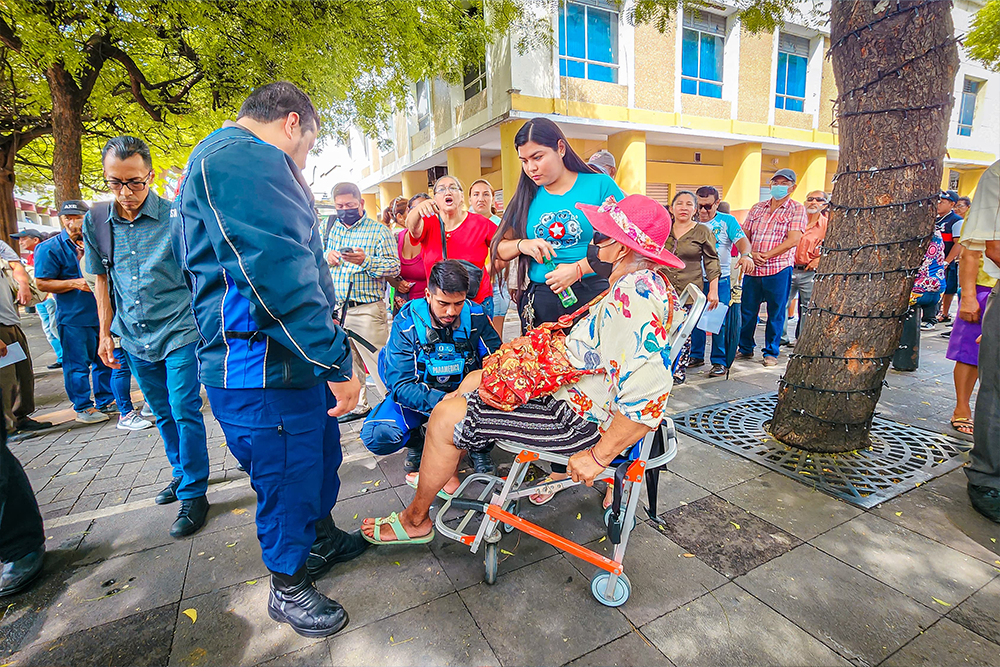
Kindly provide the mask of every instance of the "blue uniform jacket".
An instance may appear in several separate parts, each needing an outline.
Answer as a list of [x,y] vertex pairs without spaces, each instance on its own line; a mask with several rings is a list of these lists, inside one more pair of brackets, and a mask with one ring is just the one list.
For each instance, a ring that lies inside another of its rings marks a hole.
[[[394,318],[388,341],[380,356],[380,370],[391,399],[399,405],[424,414],[429,414],[446,393],[440,390],[431,388],[426,384],[417,369],[417,360],[421,344],[415,327],[423,325],[416,322],[411,312],[412,302],[405,304]],[[470,310],[471,320],[469,343],[480,350],[480,367],[482,358],[498,350],[502,341],[480,305],[467,300],[464,308]],[[483,346],[476,345],[478,340]]]
[[284,152],[245,129],[231,124],[207,136],[192,152],[171,212],[171,232],[174,253],[193,292],[192,307],[200,337],[198,349],[201,383],[216,388],[308,388],[322,380],[340,382],[352,377],[351,355],[345,332],[334,324],[335,300],[331,277],[325,261],[311,193],[295,163]]

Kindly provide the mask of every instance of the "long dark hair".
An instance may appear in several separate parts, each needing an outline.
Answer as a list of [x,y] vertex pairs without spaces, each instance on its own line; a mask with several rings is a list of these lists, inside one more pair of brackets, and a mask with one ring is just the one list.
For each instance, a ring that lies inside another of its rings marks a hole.
[[[491,272],[493,276],[502,275],[505,281],[509,269],[500,269],[497,264],[499,243],[510,233],[512,239],[525,239],[529,207],[537,194],[538,186],[522,169],[518,184],[513,195],[505,206],[501,223],[492,243],[490,255],[492,259]],[[516,149],[529,142],[534,142],[557,151],[562,140],[566,151],[562,159],[565,168],[576,173],[598,173],[595,169],[589,165],[573,150],[561,129],[552,121],[545,118],[535,118],[526,122],[515,136],[514,143]],[[518,292],[524,282],[528,268],[528,261],[518,261]]]

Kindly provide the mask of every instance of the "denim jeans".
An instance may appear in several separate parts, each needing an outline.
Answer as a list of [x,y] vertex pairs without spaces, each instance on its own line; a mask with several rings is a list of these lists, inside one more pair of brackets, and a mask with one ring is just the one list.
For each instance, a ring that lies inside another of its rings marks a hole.
[[37,304],[36,309],[41,321],[43,330],[47,339],[56,355],[56,359],[58,363],[62,363],[63,350],[58,334],[56,308],[56,303],[54,299],[50,298]]
[[922,309],[922,316],[921,321],[927,323],[936,323],[937,319],[937,314],[941,293],[939,292],[926,292],[921,294],[914,303],[914,306]]
[[[726,366],[726,327],[725,322],[718,334],[712,334],[711,363]],[[690,350],[690,358],[696,360],[704,360],[707,336],[706,332],[696,327],[692,332],[690,338],[691,343]],[[719,278],[718,286],[719,300],[720,305],[729,305],[731,298],[731,286],[729,277]],[[707,296],[709,288],[709,283],[704,281],[704,292]]]
[[[59,323],[59,333],[64,352],[63,369],[65,389],[75,411],[82,412],[95,406],[102,408],[112,403],[114,399],[111,389],[111,370],[100,359],[97,353],[99,335],[97,326],[83,326],[67,325]],[[91,397],[91,376],[93,380],[93,401]]]
[[778,357],[781,336],[787,315],[787,305],[791,283],[792,267],[788,267],[778,273],[770,276],[757,277],[748,275],[744,276],[741,307],[742,325],[739,343],[739,352],[752,355],[755,345],[755,332],[761,303],[767,303],[767,319],[763,352],[764,356]]
[[131,370],[150,408],[157,419],[157,425],[162,437],[167,458],[173,469],[173,476],[182,480],[176,493],[181,500],[205,496],[209,471],[205,424],[201,412],[202,402],[195,342],[172,351],[161,361],[149,362],[127,354]]
[[119,362],[120,368],[111,370],[111,390],[114,395],[115,401],[119,410],[122,415],[126,415],[133,411],[134,407],[131,398],[131,394],[132,374],[129,368],[128,355],[126,351],[121,348],[116,348],[114,352],[115,359]]

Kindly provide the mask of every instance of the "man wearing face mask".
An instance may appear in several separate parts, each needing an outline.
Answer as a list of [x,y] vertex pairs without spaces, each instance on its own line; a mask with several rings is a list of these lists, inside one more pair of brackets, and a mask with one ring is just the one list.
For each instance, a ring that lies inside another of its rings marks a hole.
[[761,304],[767,303],[767,320],[763,353],[763,366],[769,367],[777,364],[781,336],[784,328],[796,247],[807,225],[806,207],[790,198],[796,183],[796,174],[790,169],[784,168],[776,171],[770,182],[770,198],[751,207],[742,225],[751,243],[751,256],[756,268],[744,276],[741,306],[742,323],[738,358],[751,359],[754,354],[756,325]]
[[339,530],[330,514],[339,493],[338,469],[343,459],[337,417],[355,408],[359,391],[344,331],[334,322],[335,295],[325,261],[311,192],[301,172],[319,130],[319,117],[309,97],[292,84],[278,81],[255,90],[243,104],[237,119],[207,137],[193,150],[171,213],[173,251],[192,289],[192,306],[199,335],[200,377],[230,450],[247,472],[258,500],[256,522],[263,560],[271,575],[268,615],[276,621],[290,624],[296,633],[311,638],[333,635],[348,624],[343,606],[319,593],[312,582],[335,564],[358,556],[366,547],[362,537]]
[[[333,198],[337,213],[328,220],[328,231],[325,245],[327,261],[339,304],[347,300],[347,313],[343,325],[375,347],[380,348],[386,344],[389,331],[385,297],[388,279],[399,275],[400,265],[396,241],[386,226],[367,215],[359,188],[354,183],[339,183],[333,187]],[[354,369],[361,383],[361,394],[356,408],[341,418],[342,422],[365,417],[370,412],[365,385],[366,377],[364,364],[356,349],[357,342],[351,341]]]

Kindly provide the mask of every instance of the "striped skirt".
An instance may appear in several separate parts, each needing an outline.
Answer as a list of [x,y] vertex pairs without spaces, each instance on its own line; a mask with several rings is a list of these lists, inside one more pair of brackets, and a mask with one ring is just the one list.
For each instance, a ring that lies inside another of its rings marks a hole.
[[471,392],[465,395],[468,407],[466,415],[456,426],[454,432],[454,444],[458,449],[477,452],[489,450],[498,440],[529,448],[567,455],[596,445],[601,436],[598,425],[579,417],[566,402],[546,396],[532,400],[510,412],[499,410],[483,402],[477,392]]

